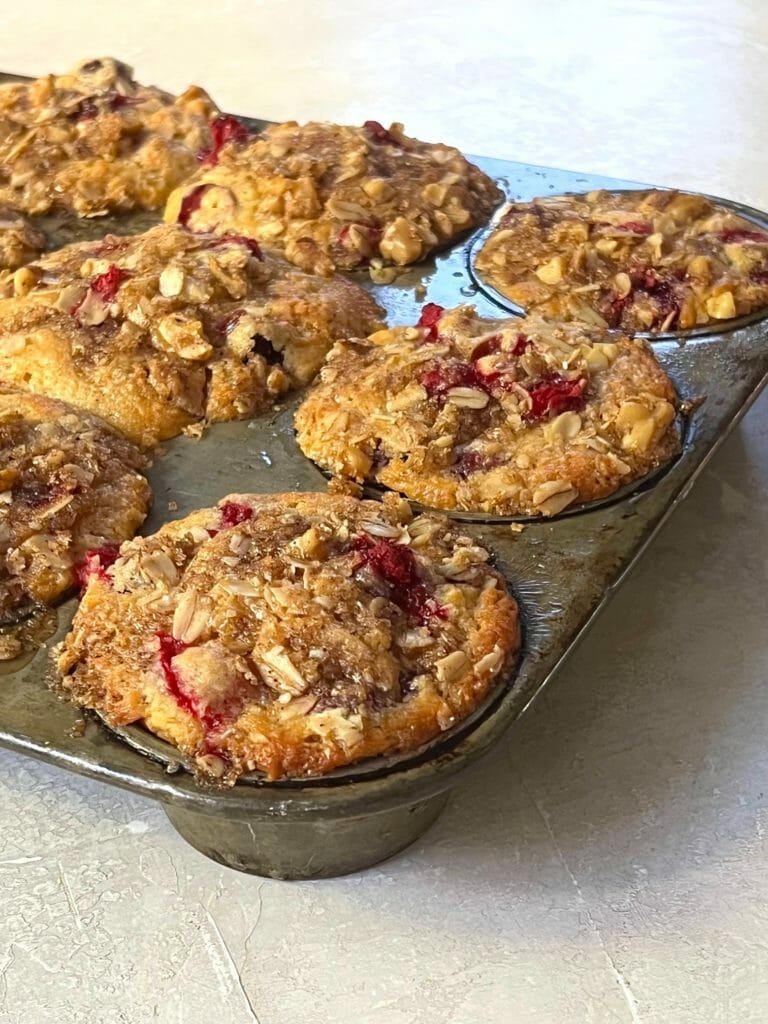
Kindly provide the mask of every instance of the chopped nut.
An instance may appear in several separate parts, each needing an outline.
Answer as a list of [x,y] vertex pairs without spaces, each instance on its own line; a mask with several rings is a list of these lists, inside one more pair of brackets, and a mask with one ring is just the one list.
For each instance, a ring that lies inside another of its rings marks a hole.
[[354,746],[363,736],[363,720],[361,714],[352,714],[338,708],[334,708],[314,714],[310,720],[313,729],[323,736],[329,736],[340,743],[347,750]]
[[413,406],[427,398],[427,393],[425,388],[416,382],[412,382],[401,391],[387,400],[386,407],[388,411],[392,412],[399,411]]
[[370,211],[357,203],[332,197],[326,204],[326,209],[329,214],[339,220],[347,222],[365,222],[370,215]]
[[254,653],[254,659],[268,669],[266,682],[275,688],[297,696],[303,693],[307,687],[307,682],[292,662],[284,647],[277,645],[262,654]]
[[496,645],[493,650],[484,656],[475,664],[474,669],[476,675],[494,674],[498,670],[502,663],[503,659],[503,651]]
[[401,265],[413,262],[423,254],[424,248],[422,239],[415,226],[404,217],[397,217],[387,228],[382,237],[379,248],[383,256],[395,263]]
[[38,281],[38,276],[34,269],[29,267],[21,267],[14,272],[13,281],[14,294],[21,297],[27,295],[36,285]]
[[544,433],[548,440],[553,441],[558,440],[565,442],[572,440],[577,436],[582,427],[582,420],[579,414],[573,411],[566,411],[556,417],[544,426]]
[[109,315],[109,307],[100,294],[89,287],[82,301],[74,307],[76,319],[84,326],[97,326],[105,322]]
[[186,360],[193,361],[207,361],[213,354],[213,349],[204,334],[202,323],[198,320],[189,320],[180,314],[170,314],[160,320],[157,326],[157,334],[162,347]]
[[457,650],[448,655],[444,656],[435,663],[435,667],[438,679],[442,684],[449,684],[455,681],[464,674],[471,668],[471,662],[467,656],[463,651]]
[[215,778],[222,778],[226,771],[226,763],[222,757],[214,754],[205,754],[196,756],[195,762],[199,768],[207,774]]
[[619,298],[624,298],[629,295],[632,289],[632,285],[631,280],[628,274],[624,272],[619,272],[614,277],[614,284],[616,292]]
[[716,319],[727,319],[736,316],[736,309],[733,294],[729,291],[725,291],[717,295],[714,295],[707,299],[706,304],[706,308],[709,315]]
[[538,268],[535,272],[537,277],[545,284],[554,285],[561,282],[563,275],[563,264],[561,256],[555,256],[549,261]]
[[283,698],[287,697],[288,701],[283,709],[282,714],[284,718],[290,718],[302,716],[310,713],[318,702],[319,696],[312,694],[307,694],[292,699],[290,694],[286,693],[280,696],[279,700],[283,702]]
[[181,268],[177,266],[171,265],[165,268],[160,275],[159,280],[159,290],[161,294],[166,297],[174,297],[180,294],[183,288],[185,275]]
[[569,481],[558,480],[544,482],[535,489],[532,496],[533,504],[545,515],[554,515],[561,511],[575,499],[578,493]]
[[202,599],[192,587],[181,594],[173,616],[172,633],[174,638],[186,643],[192,643],[199,638],[207,624],[211,605],[207,599]]

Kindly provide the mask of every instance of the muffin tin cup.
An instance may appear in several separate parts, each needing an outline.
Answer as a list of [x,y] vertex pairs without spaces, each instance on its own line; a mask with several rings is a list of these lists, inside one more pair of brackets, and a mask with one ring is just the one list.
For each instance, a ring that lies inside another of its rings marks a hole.
[[[50,646],[64,636],[77,604],[72,600],[59,607],[57,631],[33,656],[0,666],[0,744],[59,766],[161,801],[176,831],[204,855],[236,869],[281,878],[325,877],[362,869],[396,853],[420,836],[440,814],[451,788],[498,741],[538,695],[608,601],[665,519],[689,492],[696,477],[768,380],[768,320],[756,316],[744,325],[726,324],[718,331],[654,339],[654,351],[684,400],[691,400],[680,455],[663,470],[606,501],[575,509],[553,519],[510,523],[510,518],[457,514],[462,530],[487,546],[521,604],[523,641],[518,663],[467,720],[416,752],[366,761],[321,778],[268,781],[254,773],[228,789],[199,785],[176,750],[137,725],[115,730],[60,699],[47,686]],[[213,425],[199,440],[182,437],[165,444],[150,472],[155,504],[144,533],[233,492],[325,491],[325,475],[297,449],[291,419],[300,394],[284,407],[251,421]],[[505,315],[475,285],[468,270],[472,239],[382,287],[358,277],[387,309],[391,324],[415,323],[424,301],[449,306],[472,301],[483,315]],[[500,181],[510,199],[567,191],[627,187],[630,183],[480,158],[476,162]],[[101,223],[101,231],[131,231],[148,223],[145,217]],[[72,221],[54,225],[63,242],[80,236]]]

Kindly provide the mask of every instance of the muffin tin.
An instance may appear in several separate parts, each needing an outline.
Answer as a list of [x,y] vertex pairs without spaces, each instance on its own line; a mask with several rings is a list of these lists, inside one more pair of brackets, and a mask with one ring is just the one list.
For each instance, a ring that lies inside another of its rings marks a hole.
[[[49,647],[63,637],[77,605],[73,598],[36,624],[46,643],[34,654],[0,666],[0,744],[59,766],[159,800],[177,831],[202,853],[235,869],[282,878],[309,878],[337,875],[372,865],[410,844],[437,818],[459,777],[495,744],[538,695],[608,601],[668,515],[689,492],[696,477],[768,380],[768,320],[763,312],[713,329],[651,337],[652,346],[685,402],[682,451],[674,461],[650,477],[599,503],[573,508],[551,520],[518,520],[463,513],[449,516],[463,521],[465,530],[490,549],[522,606],[523,642],[519,662],[468,719],[415,753],[370,760],[317,779],[269,782],[253,774],[227,790],[201,786],[183,764],[179,752],[137,725],[115,730],[57,698],[46,685]],[[286,405],[251,421],[213,425],[198,440],[182,437],[165,444],[150,473],[155,506],[142,532],[154,532],[161,524],[237,491],[325,490],[325,476],[300,453],[293,436],[292,416],[301,394]],[[474,278],[470,265],[483,231],[386,285],[374,285],[362,273],[359,278],[385,308],[391,325],[415,323],[425,301],[451,306],[471,301],[484,316],[514,313],[514,306]],[[632,183],[476,157],[477,164],[496,178],[510,199],[598,188],[630,188]],[[145,215],[84,221],[46,219],[44,225],[59,244],[116,231],[141,231],[159,218]],[[724,204],[763,226],[767,215],[733,203]],[[243,118],[256,131],[265,123]]]

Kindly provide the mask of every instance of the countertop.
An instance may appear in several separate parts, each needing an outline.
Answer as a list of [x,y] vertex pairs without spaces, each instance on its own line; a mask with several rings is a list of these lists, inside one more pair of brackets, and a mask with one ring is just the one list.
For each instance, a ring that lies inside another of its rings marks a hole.
[[[158,805],[0,751],[0,1023],[5,1024],[511,1024],[763,1024],[768,1018],[767,770],[766,507],[768,500],[768,396],[763,396],[720,452],[573,659],[490,760],[455,795],[438,824],[409,850],[378,868],[330,882],[286,883],[241,875],[204,859],[177,837]],[[471,152],[703,190],[768,208],[768,13],[762,0],[495,3],[237,0],[167,5],[80,0],[75,8],[42,1],[3,10],[0,68],[26,73],[62,70],[82,57],[113,54],[135,65],[140,79],[175,89],[199,81],[225,109],[277,119],[404,120],[411,134],[455,143]]]

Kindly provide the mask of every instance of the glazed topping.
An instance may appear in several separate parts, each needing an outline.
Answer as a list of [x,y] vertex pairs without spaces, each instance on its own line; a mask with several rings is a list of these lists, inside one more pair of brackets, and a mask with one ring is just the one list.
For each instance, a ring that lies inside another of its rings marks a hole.
[[597,326],[656,331],[684,329],[745,314],[768,303],[768,291],[761,275],[768,271],[768,232],[703,197],[670,191],[640,190],[616,193],[599,191],[580,196],[551,197],[510,204],[478,255],[476,265],[481,276],[510,299],[524,307],[556,320],[578,320]]

